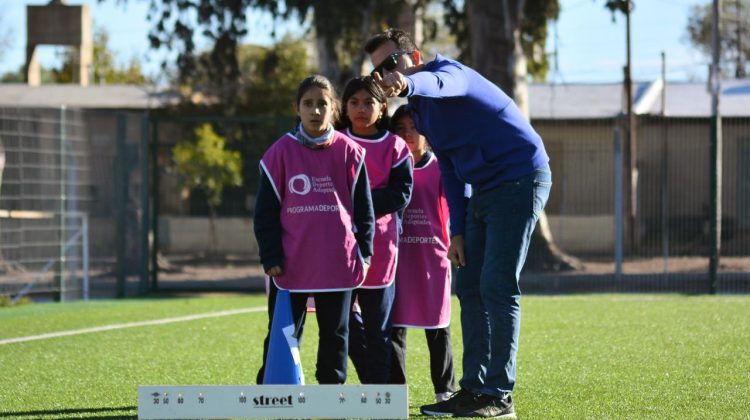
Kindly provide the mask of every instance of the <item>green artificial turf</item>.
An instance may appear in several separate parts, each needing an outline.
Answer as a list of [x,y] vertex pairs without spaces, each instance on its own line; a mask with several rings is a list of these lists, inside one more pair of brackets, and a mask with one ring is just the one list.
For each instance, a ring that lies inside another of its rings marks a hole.
[[[518,361],[518,381],[514,397],[519,418],[748,418],[750,407],[750,296],[614,295],[579,295],[552,297],[527,296],[522,299],[522,330]],[[0,418],[32,418],[135,417],[137,385],[252,384],[259,365],[267,319],[264,311],[251,313],[0,345]],[[0,309],[0,339],[68,330],[266,305],[264,296],[153,299],[36,304]],[[408,371],[411,416],[419,416],[419,405],[435,400],[429,373],[429,358],[423,332],[410,329],[408,343]],[[315,317],[310,315],[301,349],[307,383],[313,382],[317,336]],[[454,300],[453,338],[457,377],[460,377],[462,352],[458,302]],[[358,383],[353,368],[348,383]]]

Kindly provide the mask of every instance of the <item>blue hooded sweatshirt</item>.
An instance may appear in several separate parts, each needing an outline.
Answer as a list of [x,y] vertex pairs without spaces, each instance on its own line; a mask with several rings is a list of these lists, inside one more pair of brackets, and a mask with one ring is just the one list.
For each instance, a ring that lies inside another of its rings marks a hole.
[[510,97],[494,84],[472,69],[459,62],[437,55],[434,61],[426,63],[420,71],[405,77],[407,85],[406,95],[417,130],[427,138],[440,163],[442,178],[450,210],[451,235],[463,234],[465,226],[465,184],[470,184],[475,194],[492,189],[503,183],[517,179],[547,165],[549,160],[541,138],[534,130]]

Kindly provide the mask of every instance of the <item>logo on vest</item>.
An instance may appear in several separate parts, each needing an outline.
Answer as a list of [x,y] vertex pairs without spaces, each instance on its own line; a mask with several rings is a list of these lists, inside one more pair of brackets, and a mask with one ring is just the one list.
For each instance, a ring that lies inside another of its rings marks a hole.
[[296,194],[300,195],[304,195],[308,194],[311,190],[311,182],[308,176],[304,174],[299,174],[294,176],[289,180],[288,185],[290,191]]

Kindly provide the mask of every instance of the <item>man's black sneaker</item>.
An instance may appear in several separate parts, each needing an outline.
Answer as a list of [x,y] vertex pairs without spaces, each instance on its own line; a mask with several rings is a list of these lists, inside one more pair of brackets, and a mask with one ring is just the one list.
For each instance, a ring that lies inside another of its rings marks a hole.
[[474,394],[468,391],[462,389],[457,392],[453,393],[449,399],[437,403],[424,405],[420,407],[421,413],[428,416],[453,416],[455,413],[458,405],[466,405],[473,401],[477,398]]
[[515,419],[516,417],[512,397],[509,395],[503,398],[487,395],[481,395],[471,400],[458,405],[454,415],[456,417],[473,417],[498,418]]

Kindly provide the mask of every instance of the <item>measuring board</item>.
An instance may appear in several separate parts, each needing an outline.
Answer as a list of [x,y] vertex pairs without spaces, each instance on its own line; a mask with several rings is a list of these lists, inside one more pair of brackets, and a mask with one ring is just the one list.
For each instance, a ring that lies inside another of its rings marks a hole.
[[357,418],[404,419],[408,418],[408,394],[406,385],[218,385],[192,386],[159,385],[155,386],[138,386],[138,418],[143,419],[231,418]]

